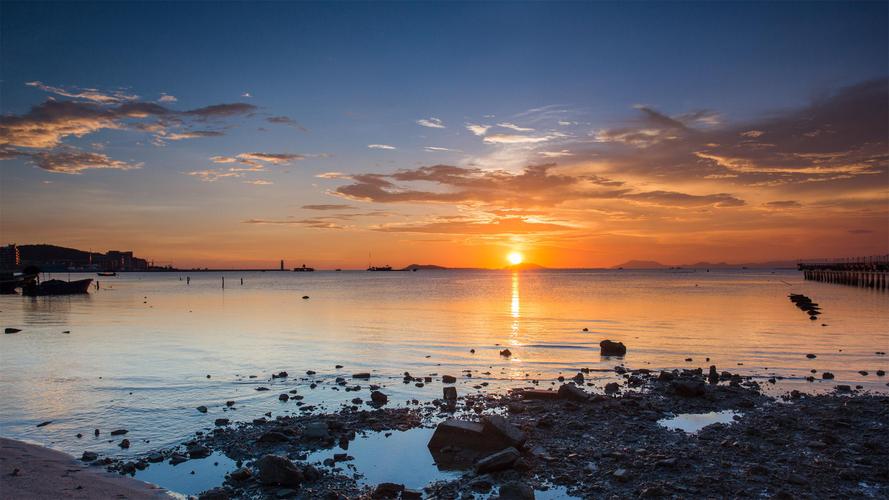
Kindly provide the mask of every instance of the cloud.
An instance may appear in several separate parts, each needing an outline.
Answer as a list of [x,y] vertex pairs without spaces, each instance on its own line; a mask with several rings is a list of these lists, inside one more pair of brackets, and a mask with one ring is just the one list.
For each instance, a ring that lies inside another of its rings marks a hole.
[[305,156],[293,153],[269,153],[251,152],[249,153],[242,153],[237,155],[237,158],[242,161],[260,161],[270,163],[277,165],[288,165],[294,161],[305,160]]
[[534,128],[521,127],[512,123],[508,122],[502,122],[497,124],[498,127],[505,128],[520,132],[531,132],[535,130]]
[[799,208],[803,205],[797,201],[793,200],[779,200],[777,201],[771,201],[764,204],[766,207],[773,208],[781,209],[790,208]]
[[273,182],[265,180],[247,180],[242,182],[246,183],[244,184],[259,185],[271,185],[274,183]]
[[369,144],[367,147],[370,149],[392,150],[398,149],[395,147],[390,145],[384,144]]
[[350,209],[355,208],[351,205],[343,204],[316,204],[314,205],[304,205],[300,208],[311,210],[325,211]]
[[[66,137],[80,137],[106,129],[129,129],[158,134],[160,140],[173,134],[187,134],[196,132],[176,131],[189,119],[202,120],[252,113],[256,106],[240,103],[214,105],[183,112],[177,112],[155,103],[143,102],[127,102],[117,105],[101,105],[93,102],[71,101],[59,101],[51,99],[32,107],[27,113],[20,115],[3,115],[0,119],[0,145],[40,149],[56,148]],[[201,138],[216,133],[204,131],[195,133]],[[150,122],[142,121],[147,119],[155,120]]]
[[161,96],[159,97],[158,102],[165,103],[170,103],[177,102],[178,100],[175,96],[164,93],[161,93]]
[[670,207],[702,207],[706,206],[725,207],[737,207],[745,205],[744,201],[730,194],[722,193],[703,195],[694,195],[685,193],[669,191],[651,191],[647,192],[622,194],[621,198]]
[[286,125],[304,132],[307,132],[307,129],[291,118],[286,116],[272,116],[265,119],[269,123]]
[[416,121],[418,125],[429,128],[436,128],[441,129],[446,128],[441,119],[433,117],[426,119],[420,119]]
[[214,182],[220,179],[233,177],[236,178],[244,176],[243,172],[220,169],[206,169],[204,170],[193,171],[186,173],[188,175],[196,177],[205,182]]
[[490,125],[483,125],[477,124],[467,123],[465,128],[477,136],[484,136],[487,132],[492,126]]
[[159,137],[164,140],[178,141],[178,140],[198,138],[215,137],[225,136],[223,132],[219,131],[196,130],[196,131],[175,132],[167,134],[161,134]]
[[254,96],[249,92],[243,92],[241,95],[241,97],[247,98],[251,98]]
[[344,229],[344,226],[319,218],[310,218],[308,219],[285,219],[281,220],[271,219],[248,219],[241,222],[245,224],[264,225],[295,225],[318,229]]
[[479,235],[494,234],[524,234],[563,231],[575,229],[569,226],[545,222],[531,222],[524,218],[518,217],[502,217],[487,221],[481,221],[469,219],[440,219],[432,222],[419,224],[395,224],[376,227],[374,231],[389,232],[447,234]]
[[37,88],[43,91],[66,97],[86,100],[102,104],[115,104],[128,101],[134,101],[138,99],[138,95],[129,94],[123,91],[101,91],[97,89],[72,87],[66,88],[50,86],[38,81],[34,81],[25,83],[25,85]]
[[430,152],[463,152],[460,150],[441,147],[430,146],[426,146],[423,150]]
[[533,136],[513,134],[497,133],[494,134],[486,135],[483,140],[485,143],[492,144],[534,144],[546,142],[561,136],[555,134],[540,136]]
[[559,151],[541,151],[537,153],[546,158],[557,158],[574,156],[575,155],[568,150],[564,149]]
[[143,163],[133,163],[112,159],[106,154],[82,151],[72,148],[66,148],[55,151],[43,151],[31,153],[18,153],[29,158],[29,162],[39,168],[54,173],[77,175],[81,174],[84,170],[99,169],[124,170],[134,170],[142,167]]

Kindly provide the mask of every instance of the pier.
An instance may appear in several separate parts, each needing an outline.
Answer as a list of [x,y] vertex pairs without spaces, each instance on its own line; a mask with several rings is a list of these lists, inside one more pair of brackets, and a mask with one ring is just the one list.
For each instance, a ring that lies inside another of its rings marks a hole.
[[889,254],[879,256],[873,256],[838,259],[823,259],[803,261],[798,262],[798,269],[804,273],[804,279],[815,281],[867,288],[883,291],[889,290]]

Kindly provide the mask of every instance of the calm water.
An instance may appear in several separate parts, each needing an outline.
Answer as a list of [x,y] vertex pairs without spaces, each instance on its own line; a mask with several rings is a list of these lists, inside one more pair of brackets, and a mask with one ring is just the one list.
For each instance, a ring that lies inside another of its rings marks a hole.
[[[885,391],[887,377],[877,378],[875,370],[889,370],[889,358],[874,351],[889,351],[889,295],[847,287],[802,281],[797,271],[768,271],[672,273],[667,271],[421,272],[413,273],[322,272],[308,273],[226,273],[226,289],[222,291],[220,273],[192,273],[190,286],[182,273],[127,274],[114,278],[101,278],[101,289],[79,297],[31,298],[0,296],[0,327],[22,327],[22,333],[0,336],[0,425],[4,436],[29,440],[79,455],[83,450],[135,455],[180,442],[197,430],[208,429],[219,416],[246,421],[270,410],[275,415],[299,412],[294,402],[279,403],[277,394],[296,388],[308,404],[325,402],[329,410],[357,396],[368,399],[367,381],[360,393],[335,390],[334,377],[370,370],[395,405],[411,399],[440,397],[441,383],[419,388],[401,383],[402,373],[459,375],[470,368],[475,376],[457,382],[460,393],[472,392],[475,384],[488,381],[487,391],[529,385],[527,379],[538,378],[547,387],[560,373],[569,376],[586,366],[599,388],[614,377],[609,370],[621,360],[599,357],[598,341],[607,338],[627,343],[626,366],[656,369],[707,366],[764,377],[784,376],[780,389],[829,390],[839,382]],[[811,321],[785,297],[790,291],[810,295],[825,311],[819,321]],[[130,451],[121,451],[107,433],[115,428],[129,428]],[[805,382],[810,369],[834,372],[835,381]],[[314,369],[319,386],[313,391],[293,377]],[[291,379],[270,381],[270,374],[287,370]],[[514,353],[510,360],[498,355],[505,345]],[[207,415],[194,411],[197,405],[207,405]],[[226,400],[237,401],[233,409],[225,409]],[[261,385],[272,389],[264,393],[254,390]]]

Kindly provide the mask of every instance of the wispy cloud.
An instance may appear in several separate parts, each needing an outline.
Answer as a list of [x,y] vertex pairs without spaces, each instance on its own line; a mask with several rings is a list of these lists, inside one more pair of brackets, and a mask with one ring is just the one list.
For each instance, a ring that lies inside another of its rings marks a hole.
[[34,87],[46,92],[67,97],[86,100],[102,104],[115,104],[124,102],[137,100],[139,96],[120,90],[108,91],[104,91],[92,88],[83,88],[71,87],[65,88],[46,85],[39,81],[26,82],[27,86]]
[[417,120],[416,123],[421,126],[429,128],[436,128],[441,129],[446,128],[443,122],[439,118],[431,117]]
[[395,148],[397,147],[386,144],[369,144],[367,147],[370,149],[390,150],[394,150],[398,148]]
[[291,118],[287,116],[272,116],[265,119],[269,123],[286,125],[306,133],[307,129]]
[[423,150],[430,152],[463,152],[460,150],[442,147],[429,146],[425,146]]
[[492,126],[490,125],[486,125],[470,123],[466,123],[466,128],[476,136],[484,136],[487,132]]
[[520,132],[531,132],[535,130],[534,128],[524,127],[519,126],[515,124],[508,122],[502,122],[497,124],[498,127],[505,128]]
[[342,210],[355,208],[351,205],[343,204],[315,204],[313,205],[303,205],[301,208],[309,210],[327,211],[336,210]]
[[164,93],[161,93],[161,95],[158,100],[158,102],[165,103],[173,103],[178,101],[178,100],[175,96]]
[[[30,153],[19,152],[15,155],[28,158],[29,162],[39,168],[54,173],[77,175],[86,170],[99,169],[108,170],[132,170],[141,168],[143,164],[112,159],[107,154],[83,151],[70,147],[52,151],[42,151]],[[11,159],[8,157],[0,159]]]

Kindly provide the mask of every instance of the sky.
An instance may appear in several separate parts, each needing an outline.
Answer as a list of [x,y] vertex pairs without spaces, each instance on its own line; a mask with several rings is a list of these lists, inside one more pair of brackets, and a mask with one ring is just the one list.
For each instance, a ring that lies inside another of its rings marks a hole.
[[19,3],[3,1],[0,14],[0,239],[20,244],[48,243],[96,251],[129,250],[162,266],[274,268],[282,258],[290,268],[304,264],[320,268],[427,263],[463,267],[503,267],[510,252],[547,267],[609,267],[635,258],[677,265],[702,261],[740,263],[889,253],[889,4],[884,2],[556,3]]

